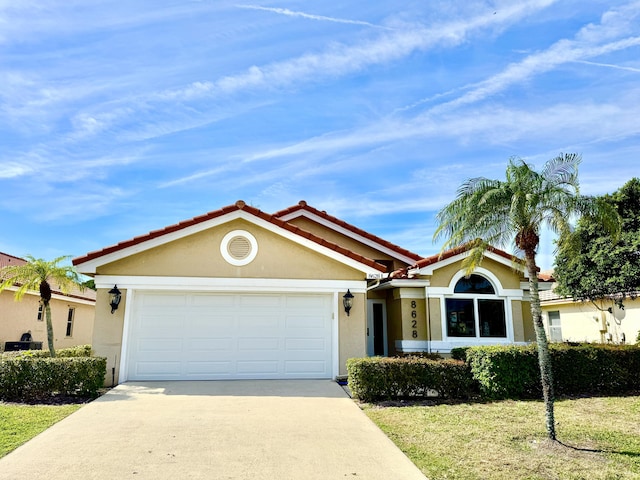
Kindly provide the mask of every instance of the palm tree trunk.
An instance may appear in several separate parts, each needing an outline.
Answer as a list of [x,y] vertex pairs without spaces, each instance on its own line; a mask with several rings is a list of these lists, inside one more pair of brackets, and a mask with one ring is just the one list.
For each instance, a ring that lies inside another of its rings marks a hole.
[[536,338],[538,352],[538,356],[545,411],[546,426],[548,438],[554,441],[556,440],[554,408],[554,399],[552,367],[547,338],[543,324],[540,303],[537,273],[535,258],[535,252],[529,252],[525,251],[526,264],[529,277],[531,310]]
[[52,321],[50,304],[47,301],[45,304],[45,312],[47,331],[48,349],[49,347],[50,355],[51,357],[55,357],[54,341]]

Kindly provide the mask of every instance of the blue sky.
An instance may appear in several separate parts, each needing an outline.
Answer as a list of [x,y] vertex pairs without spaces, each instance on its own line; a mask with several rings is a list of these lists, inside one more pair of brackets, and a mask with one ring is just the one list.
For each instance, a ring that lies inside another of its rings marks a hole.
[[[297,2],[157,1],[0,1],[0,251],[19,256],[29,254],[48,259],[62,255],[77,256],[233,203],[239,199],[270,213],[306,200],[309,204],[422,255],[435,254],[441,246],[432,242],[436,212],[454,198],[457,187],[469,177],[503,178],[508,158],[517,155],[538,166],[562,152],[581,153],[581,193],[600,194],[614,191],[640,172],[640,1],[588,0],[405,1]],[[545,236],[538,261],[543,268],[551,267],[553,244]]]

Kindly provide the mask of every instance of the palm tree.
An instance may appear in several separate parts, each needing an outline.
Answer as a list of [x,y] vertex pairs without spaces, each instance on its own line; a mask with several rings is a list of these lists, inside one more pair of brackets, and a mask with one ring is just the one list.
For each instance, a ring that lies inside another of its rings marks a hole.
[[579,195],[578,168],[581,158],[576,154],[561,154],[546,163],[539,173],[521,158],[511,158],[507,167],[505,181],[482,178],[472,178],[463,183],[457,193],[457,198],[438,213],[437,218],[440,223],[434,235],[434,239],[447,238],[442,250],[466,244],[470,252],[462,265],[469,275],[481,262],[485,251],[491,245],[502,249],[513,241],[517,249],[524,254],[526,269],[529,280],[531,310],[536,337],[543,395],[546,413],[546,427],[549,439],[556,441],[552,371],[547,340],[541,314],[536,261],[536,255],[540,240],[540,230],[544,227],[559,235],[560,240],[568,237],[571,227],[569,221],[575,215],[588,215],[601,223],[615,237],[620,230],[620,219],[616,212],[597,198],[587,197]]
[[57,286],[60,291],[65,294],[75,287],[83,291],[79,276],[73,266],[60,266],[59,263],[71,257],[61,256],[51,261],[47,261],[27,255],[27,264],[7,266],[0,270],[0,292],[12,286],[18,286],[15,296],[15,300],[21,300],[27,291],[39,291],[42,304],[45,310],[48,345],[51,357],[55,357],[54,341],[50,302],[52,295],[51,283]]

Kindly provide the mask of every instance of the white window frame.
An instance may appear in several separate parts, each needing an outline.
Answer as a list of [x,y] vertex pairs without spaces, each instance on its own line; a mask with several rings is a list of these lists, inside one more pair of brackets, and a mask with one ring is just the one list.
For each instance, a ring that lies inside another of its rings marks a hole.
[[[515,299],[511,294],[516,292],[503,288],[498,278],[493,273],[486,269],[482,268],[478,268],[473,273],[487,279],[494,288],[495,294],[480,294],[454,293],[455,287],[459,280],[466,276],[466,272],[462,270],[456,273],[453,277],[448,287],[443,291],[440,299],[441,303],[441,325],[443,337],[443,341],[452,344],[492,344],[505,342],[510,343],[514,341],[513,322],[513,317],[511,301]],[[474,317],[476,332],[475,336],[463,337],[448,335],[448,325],[446,299],[471,299],[474,303]],[[502,300],[504,304],[506,335],[505,337],[486,337],[480,336],[479,314],[478,307],[478,299],[487,299]],[[522,293],[519,289],[517,292],[521,299]]]

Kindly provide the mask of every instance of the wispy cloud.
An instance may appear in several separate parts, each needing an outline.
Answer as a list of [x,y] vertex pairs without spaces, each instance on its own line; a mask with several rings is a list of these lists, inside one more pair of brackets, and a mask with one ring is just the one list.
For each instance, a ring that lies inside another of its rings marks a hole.
[[610,68],[638,73],[640,73],[640,68],[637,68],[612,64],[594,62],[582,60],[576,60],[575,63],[579,63],[596,66]]
[[298,11],[294,11],[284,8],[267,7],[256,5],[244,5],[235,5],[239,8],[264,11],[292,17],[298,17],[312,20],[355,25],[366,26],[376,28],[390,29],[387,27],[377,25],[364,21],[338,18],[326,16],[305,13]]

